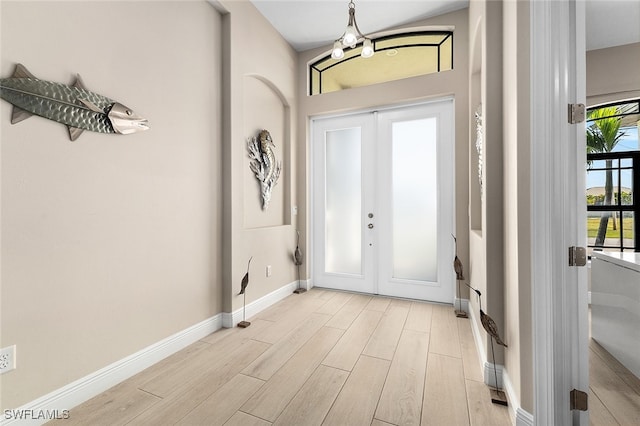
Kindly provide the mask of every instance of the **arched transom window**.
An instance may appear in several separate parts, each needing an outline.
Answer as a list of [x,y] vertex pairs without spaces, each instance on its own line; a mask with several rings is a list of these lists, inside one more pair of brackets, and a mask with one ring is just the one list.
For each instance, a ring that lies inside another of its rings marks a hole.
[[453,33],[449,31],[417,31],[413,32],[387,35],[373,39],[375,55],[369,58],[361,58],[362,42],[353,48],[345,49],[343,58],[337,60],[332,58],[330,53],[309,65],[309,94],[314,95],[385,82],[449,70],[453,69]]

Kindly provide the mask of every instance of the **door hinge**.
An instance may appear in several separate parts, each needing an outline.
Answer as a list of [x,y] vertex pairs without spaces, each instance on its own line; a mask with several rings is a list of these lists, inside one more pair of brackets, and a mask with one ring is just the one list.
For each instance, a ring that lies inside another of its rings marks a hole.
[[585,121],[586,113],[586,108],[584,104],[568,104],[568,122],[571,124],[576,124]]
[[570,410],[587,411],[588,409],[588,393],[575,389],[570,392]]
[[569,266],[585,266],[587,262],[587,253],[585,247],[580,247],[570,246],[569,249]]

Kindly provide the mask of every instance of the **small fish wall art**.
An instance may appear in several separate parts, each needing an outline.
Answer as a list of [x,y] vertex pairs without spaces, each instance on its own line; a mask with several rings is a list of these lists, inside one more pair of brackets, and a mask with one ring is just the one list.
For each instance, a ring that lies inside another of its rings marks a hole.
[[73,142],[86,130],[102,133],[129,134],[149,129],[148,120],[136,114],[131,109],[120,103],[86,89],[80,75],[76,77],[75,81],[70,85],[41,80],[32,75],[22,64],[17,64],[14,72],[11,77],[0,79],[0,97],[13,105],[11,123],[15,124],[34,115],[40,116],[67,126],[69,131],[70,138]]
[[277,162],[274,150],[275,145],[269,132],[263,129],[259,133],[257,137],[250,138],[247,142],[247,148],[249,152],[250,164],[250,168],[254,173],[260,183],[262,200],[262,209],[267,211],[271,197],[271,193],[279,178],[281,171],[281,162]]

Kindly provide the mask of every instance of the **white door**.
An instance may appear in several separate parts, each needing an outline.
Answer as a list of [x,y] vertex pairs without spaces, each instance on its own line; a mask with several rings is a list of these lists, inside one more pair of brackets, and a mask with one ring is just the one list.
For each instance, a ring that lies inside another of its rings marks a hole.
[[453,303],[453,226],[454,222],[453,99],[419,105],[344,116],[313,120],[313,202],[314,256],[313,279],[316,286],[449,303]]
[[369,148],[375,144],[374,114],[359,114],[313,121],[312,127],[313,185],[313,278],[314,286],[369,293],[376,293],[374,266],[374,231],[367,227],[369,214],[373,214],[373,187],[369,181],[373,175],[373,151]]

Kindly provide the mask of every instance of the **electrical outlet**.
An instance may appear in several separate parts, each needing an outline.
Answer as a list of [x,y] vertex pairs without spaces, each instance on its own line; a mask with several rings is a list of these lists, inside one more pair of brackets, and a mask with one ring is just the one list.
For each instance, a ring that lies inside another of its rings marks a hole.
[[16,347],[14,344],[13,346],[7,347],[0,350],[0,374],[3,374],[16,368]]
[[267,265],[266,270],[266,277],[270,277],[272,272],[271,265]]

